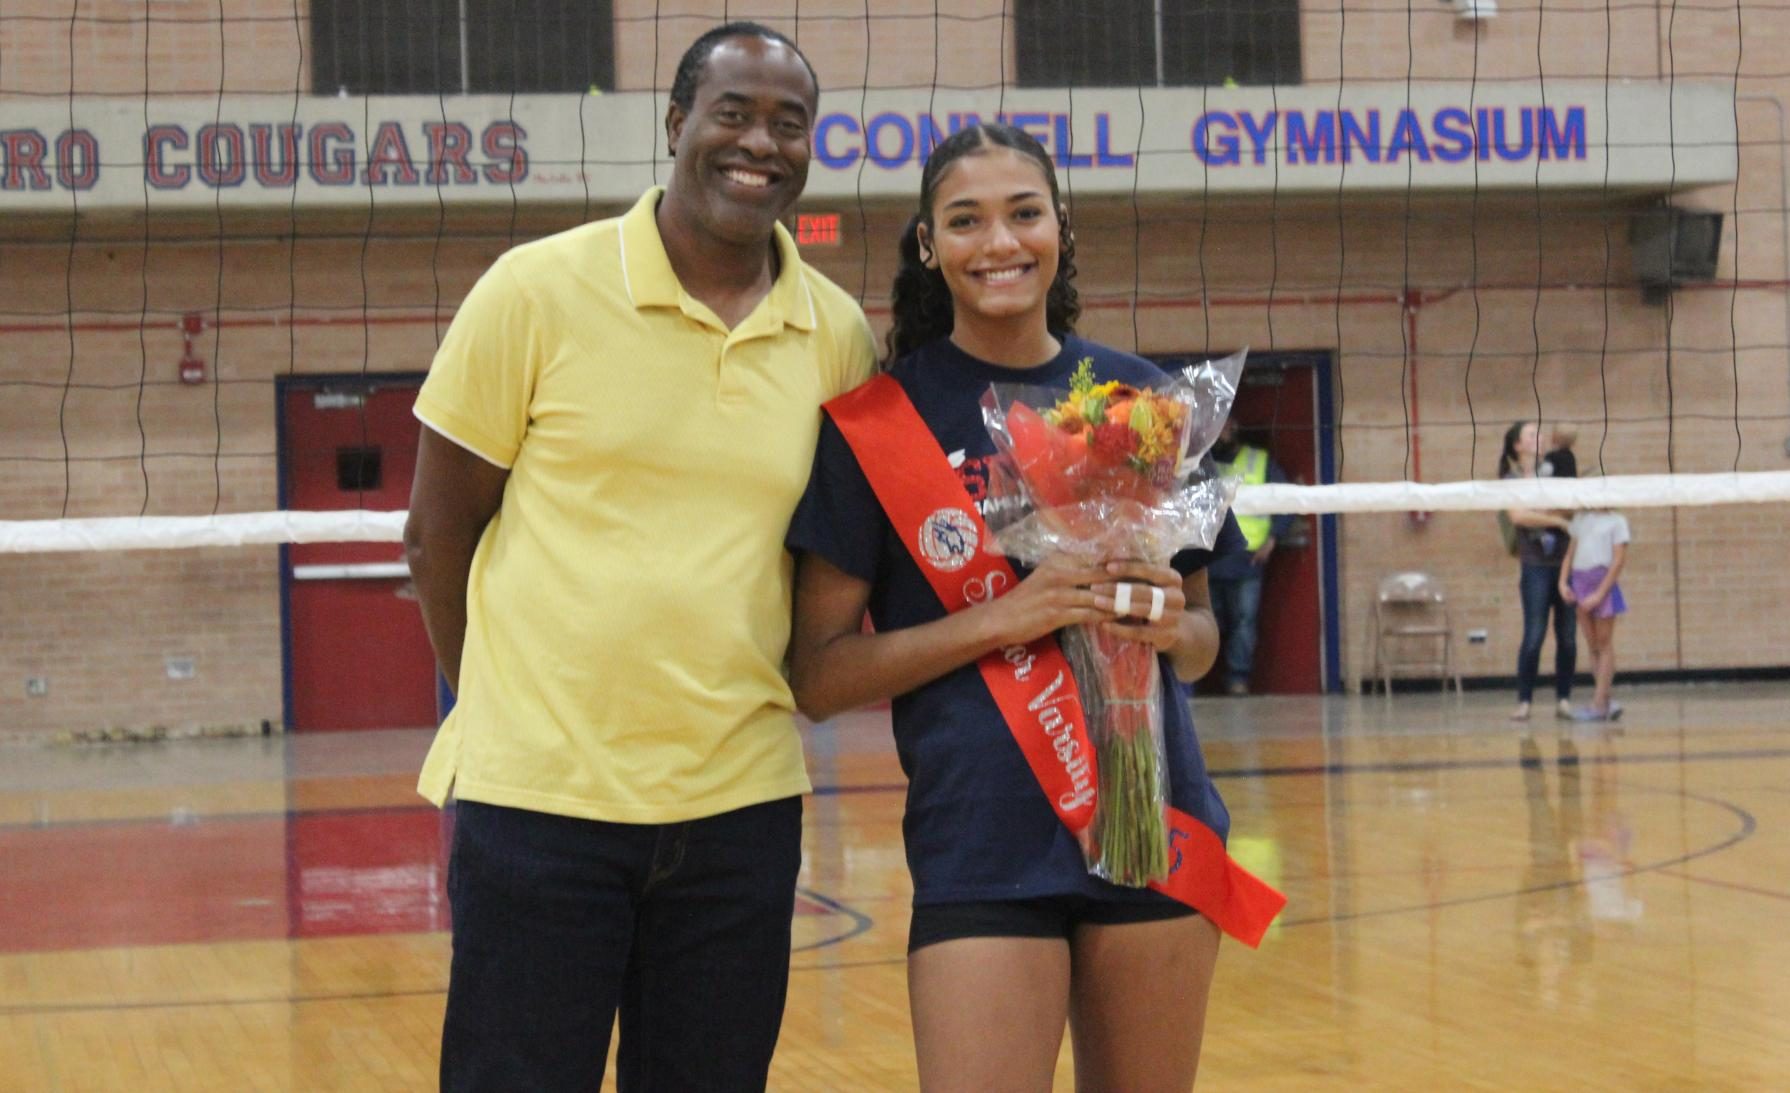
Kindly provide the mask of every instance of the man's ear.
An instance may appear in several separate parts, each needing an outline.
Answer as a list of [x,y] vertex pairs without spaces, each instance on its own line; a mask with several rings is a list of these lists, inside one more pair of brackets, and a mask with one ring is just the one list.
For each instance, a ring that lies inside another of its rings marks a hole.
[[684,109],[675,103],[668,107],[664,122],[669,155],[675,157],[677,145],[681,136],[681,132],[688,115]]

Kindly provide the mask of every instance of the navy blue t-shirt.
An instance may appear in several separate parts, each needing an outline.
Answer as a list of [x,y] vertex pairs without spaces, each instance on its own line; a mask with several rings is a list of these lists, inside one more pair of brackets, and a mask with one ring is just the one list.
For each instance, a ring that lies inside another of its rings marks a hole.
[[[1049,804],[973,663],[892,700],[897,755],[909,782],[903,828],[916,905],[1078,894],[1123,901],[1166,901],[1154,891],[1114,886],[1089,875],[1080,850]],[[869,612],[878,632],[921,625],[946,615],[940,601],[894,530],[839,429],[827,418],[822,428],[811,481],[795,514],[787,541],[791,551],[817,553],[845,572],[872,583]],[[946,454],[962,453],[957,469],[973,500],[983,501],[994,445],[981,420],[979,400],[992,382],[1065,387],[1083,357],[1092,358],[1096,379],[1138,383],[1161,379],[1160,369],[1140,358],[1069,336],[1053,361],[1022,371],[986,364],[942,338],[895,363],[893,373]],[[1183,693],[1164,657],[1162,699],[1171,802],[1225,837],[1230,818],[1205,768]],[[1175,556],[1174,567],[1186,575],[1209,563],[1214,553],[1189,549]],[[1214,548],[1221,553],[1246,549],[1234,519],[1229,516]]]

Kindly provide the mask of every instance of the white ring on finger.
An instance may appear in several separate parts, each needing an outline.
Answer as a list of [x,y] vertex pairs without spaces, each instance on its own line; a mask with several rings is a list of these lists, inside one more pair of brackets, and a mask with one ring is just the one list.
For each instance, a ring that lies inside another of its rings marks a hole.
[[1159,586],[1151,586],[1151,605],[1147,617],[1150,622],[1160,621],[1164,612],[1166,598],[1164,589]]
[[1126,616],[1130,614],[1132,590],[1129,583],[1121,582],[1116,585],[1114,596],[1114,614],[1121,616]]

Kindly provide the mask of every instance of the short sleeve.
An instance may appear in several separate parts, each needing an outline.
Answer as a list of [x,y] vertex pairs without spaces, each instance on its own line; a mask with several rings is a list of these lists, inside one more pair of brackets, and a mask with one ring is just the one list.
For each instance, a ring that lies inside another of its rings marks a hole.
[[415,406],[416,416],[432,429],[489,462],[507,469],[514,463],[529,425],[532,396],[541,361],[539,317],[505,257],[488,269],[464,299],[437,352]]
[[830,417],[824,417],[809,483],[796,509],[785,543],[792,553],[811,553],[821,556],[842,571],[867,582],[874,582],[878,573],[886,518],[850,446]]
[[868,381],[876,371],[876,355],[874,337],[868,321],[861,309],[854,305],[851,309],[851,321],[842,335],[842,344],[839,349],[842,366],[840,387],[828,396],[833,397],[848,392]]
[[1247,552],[1247,544],[1233,513],[1228,510],[1211,550],[1192,548],[1178,552],[1171,560],[1171,566],[1185,577],[1207,567],[1219,558]]
[[1613,532],[1613,542],[1619,544],[1628,544],[1631,540],[1630,527],[1626,517],[1618,515],[1615,519],[1615,526]]
[[804,270],[810,300],[819,321],[818,336],[825,339],[817,345],[818,366],[823,380],[821,399],[826,401],[848,392],[863,384],[875,373],[877,358],[873,331],[858,301],[811,267]]

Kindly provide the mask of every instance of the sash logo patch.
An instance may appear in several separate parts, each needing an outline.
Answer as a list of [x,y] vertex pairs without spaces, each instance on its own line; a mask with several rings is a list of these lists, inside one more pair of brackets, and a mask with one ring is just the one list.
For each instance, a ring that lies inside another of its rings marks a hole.
[[957,508],[948,507],[936,510],[921,523],[918,539],[919,552],[932,567],[943,572],[954,572],[967,566],[974,557],[979,541],[979,534],[975,520],[967,513]]

